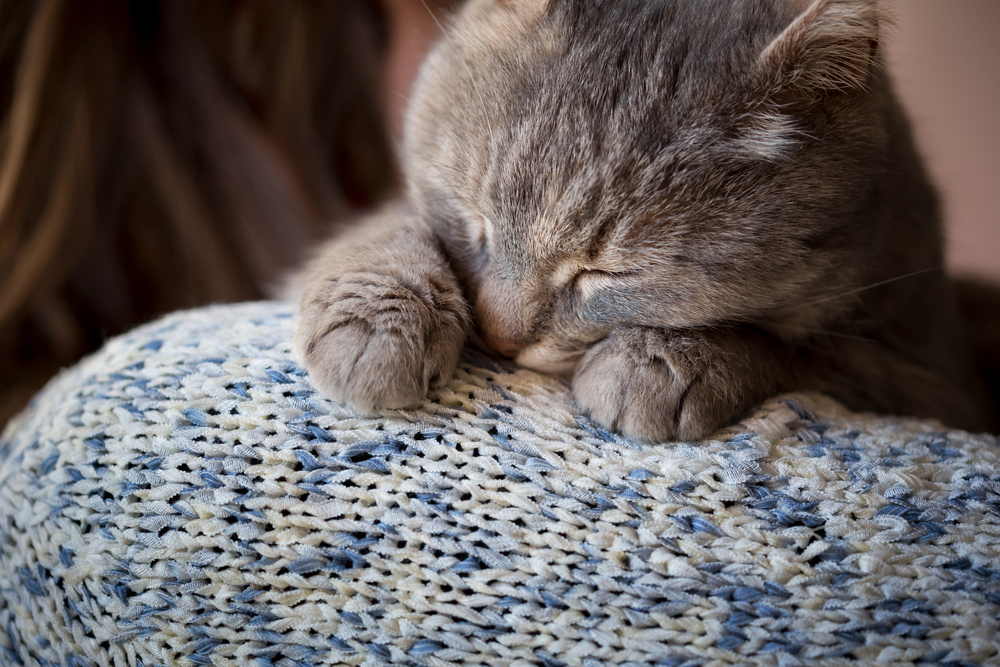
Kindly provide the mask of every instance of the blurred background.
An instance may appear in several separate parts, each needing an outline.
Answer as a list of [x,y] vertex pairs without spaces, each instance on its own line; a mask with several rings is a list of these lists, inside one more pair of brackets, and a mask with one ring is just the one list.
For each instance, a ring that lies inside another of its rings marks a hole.
[[984,276],[1000,282],[1000,0],[896,0],[893,10],[896,22],[889,35],[887,53],[899,92],[915,126],[919,145],[943,196],[946,225],[948,266],[953,273]]

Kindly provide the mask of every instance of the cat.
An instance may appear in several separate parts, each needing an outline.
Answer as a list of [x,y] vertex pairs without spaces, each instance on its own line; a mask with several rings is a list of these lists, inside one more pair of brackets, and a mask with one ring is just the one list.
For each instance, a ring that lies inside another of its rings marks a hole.
[[886,74],[879,47],[885,18],[877,0],[471,0],[460,10],[420,71],[406,119],[404,168],[408,193],[353,230],[332,240],[302,272],[294,350],[322,394],[365,413],[414,405],[452,376],[462,347],[474,331],[488,347],[526,367],[567,377],[580,409],[598,423],[639,441],[702,440],[774,393],[793,390],[824,391],[852,408],[938,418],[955,427],[978,428],[979,416],[950,286],[943,273],[938,203]]

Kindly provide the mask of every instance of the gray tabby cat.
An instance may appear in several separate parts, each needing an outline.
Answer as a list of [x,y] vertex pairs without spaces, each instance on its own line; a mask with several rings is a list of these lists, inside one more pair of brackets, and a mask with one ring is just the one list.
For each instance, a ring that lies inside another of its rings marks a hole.
[[957,427],[979,425],[948,284],[943,274],[937,203],[878,54],[882,14],[874,0],[470,0],[423,67],[409,111],[406,138],[408,196],[352,232],[333,240],[304,271],[295,351],[324,395],[365,412],[413,405],[452,375],[461,349],[474,329],[490,347],[527,367],[571,377],[574,399],[596,422],[644,441],[701,439],[776,391],[824,391],[854,408],[937,417]]

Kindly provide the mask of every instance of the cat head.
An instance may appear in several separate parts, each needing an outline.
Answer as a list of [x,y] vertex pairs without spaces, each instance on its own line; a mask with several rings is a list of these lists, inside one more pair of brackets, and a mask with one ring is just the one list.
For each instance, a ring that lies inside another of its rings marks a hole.
[[407,118],[405,164],[411,202],[433,225],[473,305],[483,338],[526,365],[553,372],[569,371],[582,353],[616,326],[635,325],[682,329],[750,321],[791,337],[829,320],[844,303],[822,298],[855,287],[877,241],[875,217],[891,138],[884,119],[893,103],[882,74],[877,49],[882,17],[874,0],[470,0],[423,66]]

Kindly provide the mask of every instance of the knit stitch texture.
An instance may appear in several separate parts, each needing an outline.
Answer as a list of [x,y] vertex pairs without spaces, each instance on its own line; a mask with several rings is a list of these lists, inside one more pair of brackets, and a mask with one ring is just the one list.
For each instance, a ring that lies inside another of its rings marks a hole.
[[851,413],[822,396],[780,396],[707,442],[642,446],[605,431],[578,414],[563,382],[468,352],[451,382],[415,410],[363,417],[319,396],[290,354],[294,310],[285,303],[256,303],[177,313],[123,336],[52,382],[0,439],[0,665],[50,666],[199,665],[424,665],[712,667],[726,665],[997,665],[1000,651],[1000,475],[996,437],[945,430],[934,422]]

